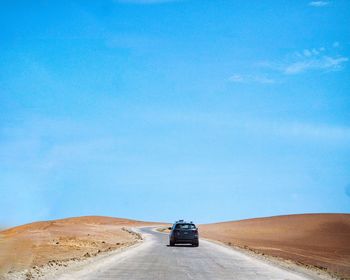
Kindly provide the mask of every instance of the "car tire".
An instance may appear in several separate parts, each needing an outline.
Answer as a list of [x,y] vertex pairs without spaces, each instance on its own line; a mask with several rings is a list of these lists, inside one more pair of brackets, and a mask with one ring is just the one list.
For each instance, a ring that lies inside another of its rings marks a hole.
[[198,241],[197,243],[193,243],[192,246],[194,247],[198,247],[199,245]]
[[169,246],[171,246],[171,247],[175,246],[175,243],[170,241]]

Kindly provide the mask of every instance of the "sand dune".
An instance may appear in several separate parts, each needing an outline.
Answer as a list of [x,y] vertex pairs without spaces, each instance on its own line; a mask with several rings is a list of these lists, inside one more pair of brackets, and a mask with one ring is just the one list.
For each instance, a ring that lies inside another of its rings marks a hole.
[[140,237],[133,233],[128,231],[128,228],[136,226],[149,225],[149,223],[131,220],[96,216],[88,216],[86,217],[81,217],[50,221],[38,222],[24,225],[0,231],[0,275],[25,269],[54,263],[64,265],[64,261],[81,259],[96,255],[100,253],[131,245],[135,243]]
[[238,246],[246,249],[249,248],[255,251],[289,260],[306,265],[314,266],[326,270],[331,273],[350,279],[350,214],[306,214],[302,215],[293,215],[270,217],[203,225],[200,226],[200,233],[202,237],[220,241],[233,246]]
[[[305,214],[253,219],[204,225],[200,225],[200,236],[264,254],[291,260],[294,262],[324,269],[345,279],[350,279],[350,214]],[[89,216],[50,221],[37,222],[0,231],[0,277],[10,272],[22,271],[29,268],[33,271],[42,266],[52,265],[65,266],[66,262],[84,259],[109,251],[134,244],[140,240],[140,236],[127,230],[132,227],[158,224],[131,220],[96,216]]]

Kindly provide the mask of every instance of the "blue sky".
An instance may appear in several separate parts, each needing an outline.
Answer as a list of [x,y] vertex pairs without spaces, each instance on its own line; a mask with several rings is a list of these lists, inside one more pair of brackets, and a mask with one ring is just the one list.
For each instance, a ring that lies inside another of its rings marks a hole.
[[3,1],[0,13],[0,201],[0,225],[7,226],[34,221],[84,215],[104,215],[156,221],[172,221],[180,217],[201,223],[294,213],[331,212],[350,212],[350,1],[265,1],[195,0],[163,1],[157,0],[43,1]]

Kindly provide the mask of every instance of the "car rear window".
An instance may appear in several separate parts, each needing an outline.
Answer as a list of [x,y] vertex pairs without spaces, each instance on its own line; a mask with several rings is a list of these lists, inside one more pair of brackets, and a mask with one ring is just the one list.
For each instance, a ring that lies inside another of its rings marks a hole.
[[194,224],[178,224],[174,227],[177,229],[194,229],[196,228]]

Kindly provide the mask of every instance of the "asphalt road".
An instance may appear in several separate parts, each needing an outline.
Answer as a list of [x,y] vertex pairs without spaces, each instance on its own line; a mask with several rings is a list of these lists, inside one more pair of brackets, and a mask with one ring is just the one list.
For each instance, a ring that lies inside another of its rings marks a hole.
[[90,280],[101,279],[99,280],[108,279],[135,280],[141,279],[145,280],[166,279],[166,280],[205,279],[211,280],[216,279],[226,280],[227,279],[245,279],[249,280],[258,279],[290,279],[301,280],[310,279],[305,276],[271,265],[231,249],[201,239],[199,247],[191,247],[183,245],[172,247],[168,247],[168,235],[157,232],[150,228],[143,228],[139,230],[145,237],[145,241],[141,245],[111,257],[108,260],[96,265],[92,264],[87,268],[74,274],[67,275],[59,279],[83,279]]

